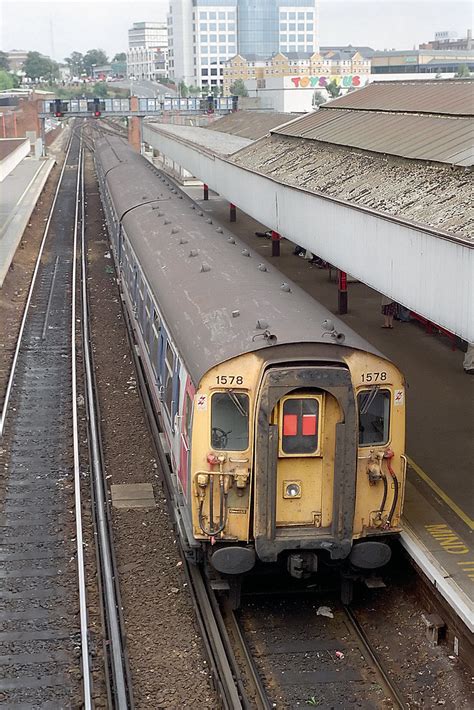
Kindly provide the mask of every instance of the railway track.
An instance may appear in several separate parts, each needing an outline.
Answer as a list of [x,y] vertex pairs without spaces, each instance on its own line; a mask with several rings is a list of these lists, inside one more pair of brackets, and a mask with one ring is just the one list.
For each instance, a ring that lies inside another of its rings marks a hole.
[[[84,473],[89,467],[80,440],[81,431],[77,406],[81,376],[76,361],[80,341],[77,256],[84,231],[83,151],[79,135],[73,130],[42,240],[20,329],[0,418],[1,507],[0,524],[2,539],[0,550],[0,656],[1,662],[0,705],[10,708],[92,707],[98,690],[94,688],[87,588],[96,581],[86,579],[82,514],[90,504],[85,497]],[[101,472],[93,457],[94,498],[99,542],[99,576],[102,584],[109,653],[105,657],[110,681],[109,707],[127,708],[132,706],[117,610],[117,590],[113,588],[113,568],[104,506],[98,482]],[[92,381],[86,377],[87,393],[86,402],[91,441],[98,436],[93,407],[94,399]],[[87,303],[83,278],[83,316],[87,317]],[[83,355],[87,373],[88,350],[86,346]],[[120,633],[113,635],[114,618]],[[83,342],[88,342],[86,321]]]
[[337,708],[361,707],[368,708],[389,708],[406,709],[408,705],[400,691],[394,683],[353,612],[331,598],[325,602],[313,594],[285,594],[276,596],[270,592],[257,597],[249,596],[241,611],[229,613],[227,622],[253,668],[253,675],[259,679],[269,707],[288,708],[299,706],[317,706]]

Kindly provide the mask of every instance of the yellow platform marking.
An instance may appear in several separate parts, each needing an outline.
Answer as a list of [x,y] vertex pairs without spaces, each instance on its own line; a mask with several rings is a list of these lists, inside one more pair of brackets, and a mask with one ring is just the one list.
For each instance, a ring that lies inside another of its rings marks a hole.
[[474,561],[464,561],[456,563],[461,567],[461,568],[464,573],[466,573],[469,578],[474,581]]
[[474,530],[474,521],[427,475],[411,458],[407,456],[407,460],[410,466],[421,479],[427,483],[431,488],[451,509],[471,530]]

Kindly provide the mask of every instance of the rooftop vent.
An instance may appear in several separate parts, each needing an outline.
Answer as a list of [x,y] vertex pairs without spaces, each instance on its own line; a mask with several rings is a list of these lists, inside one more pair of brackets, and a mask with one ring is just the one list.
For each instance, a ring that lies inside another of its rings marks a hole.
[[267,272],[268,270],[265,264],[261,263],[258,265],[258,269],[263,272]]
[[199,250],[197,249],[191,249],[190,253],[189,254],[190,257],[195,257],[199,254]]
[[243,249],[241,253],[242,253],[242,255],[246,257],[250,257],[251,255],[250,251],[247,249]]
[[328,336],[338,344],[343,344],[345,340],[345,334],[341,332],[336,331],[333,321],[330,319],[325,319],[322,323],[323,332],[322,336]]
[[210,218],[209,218],[205,221],[207,222],[205,223],[212,224],[212,219]]
[[231,244],[235,244],[236,243],[235,239],[231,236],[229,236],[227,241]]
[[216,230],[217,233],[221,233],[221,234],[223,233],[223,229],[221,227],[217,227]]
[[203,263],[201,267],[201,273],[208,272],[212,269],[211,268],[208,264],[204,263]]
[[280,287],[280,290],[284,292],[291,293],[291,289],[288,283],[284,282],[283,282]]
[[178,227],[173,227],[171,231],[171,234],[176,234],[180,231]]

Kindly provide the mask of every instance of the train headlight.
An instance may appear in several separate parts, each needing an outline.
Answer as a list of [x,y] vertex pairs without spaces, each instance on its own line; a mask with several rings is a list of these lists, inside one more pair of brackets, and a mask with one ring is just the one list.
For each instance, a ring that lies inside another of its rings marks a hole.
[[284,490],[283,497],[287,499],[294,498],[301,498],[301,481],[284,481]]

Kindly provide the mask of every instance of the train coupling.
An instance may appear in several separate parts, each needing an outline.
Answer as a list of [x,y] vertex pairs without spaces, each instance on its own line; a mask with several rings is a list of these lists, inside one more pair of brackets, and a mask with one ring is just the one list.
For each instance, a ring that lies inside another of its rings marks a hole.
[[287,568],[289,573],[293,578],[300,579],[305,579],[317,572],[318,566],[318,558],[316,553],[309,551],[298,551],[300,552],[290,553],[287,559]]

